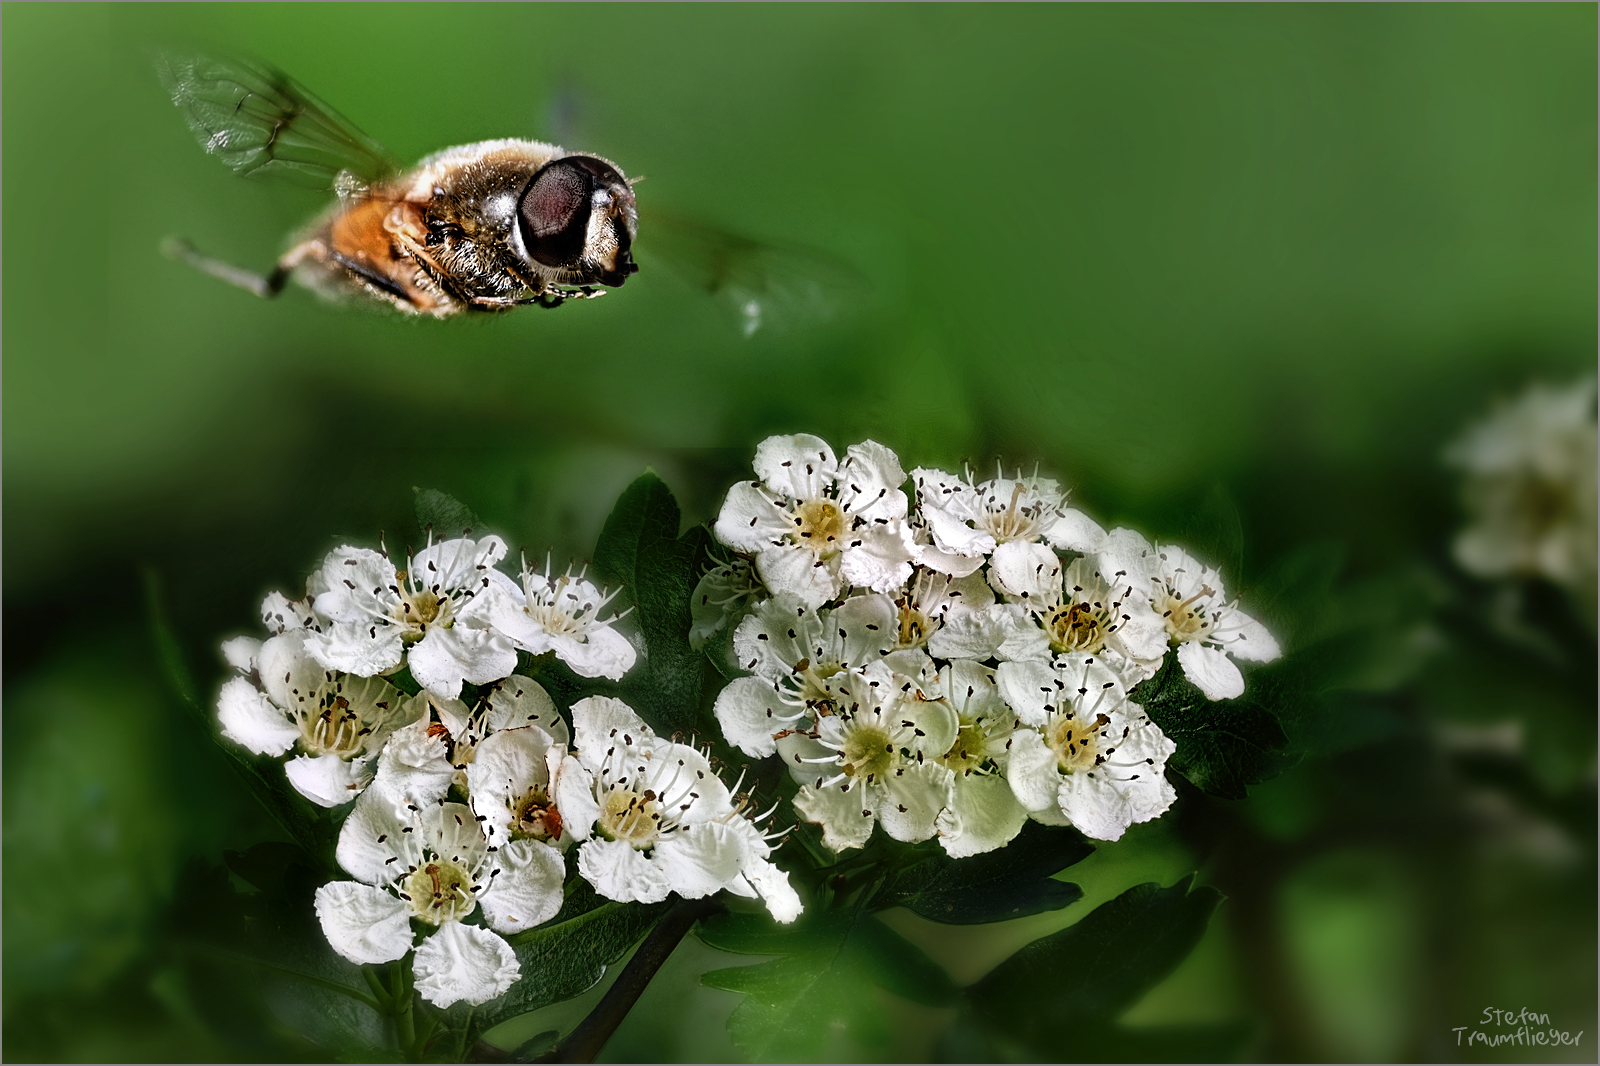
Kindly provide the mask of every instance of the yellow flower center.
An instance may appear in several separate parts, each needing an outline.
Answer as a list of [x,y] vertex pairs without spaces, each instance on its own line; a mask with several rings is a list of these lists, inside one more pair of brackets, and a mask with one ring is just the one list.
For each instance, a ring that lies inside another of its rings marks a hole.
[[1196,606],[1196,602],[1214,595],[1214,590],[1204,584],[1198,593],[1182,601],[1169,591],[1164,598],[1165,602],[1158,602],[1171,642],[1178,644],[1202,638],[1209,632],[1212,623],[1206,612],[1205,605]]
[[1105,643],[1110,630],[1111,613],[1103,604],[1073,601],[1055,608],[1045,617],[1045,625],[1053,652],[1059,652],[1095,654],[1100,651]]
[[404,570],[396,573],[397,584],[401,591],[400,600],[391,611],[392,615],[404,628],[403,639],[410,643],[420,640],[430,626],[449,628],[453,622],[453,602],[448,596],[442,597],[429,589],[410,589],[406,587],[407,575]]
[[827,500],[813,500],[799,505],[794,512],[795,534],[800,544],[808,548],[819,558],[828,558],[841,550],[845,527],[844,515],[834,502]]
[[598,832],[607,840],[623,840],[637,849],[646,849],[653,845],[659,834],[659,826],[662,816],[661,805],[655,792],[649,789],[641,794],[617,787],[608,793],[597,826]]
[[423,920],[436,926],[450,920],[459,920],[470,914],[477,902],[471,891],[471,879],[458,864],[444,859],[435,859],[415,871],[405,880],[403,890],[410,898],[410,904],[414,914]]
[[1025,487],[1020,481],[1014,484],[1010,505],[1001,512],[989,512],[984,523],[998,544],[1019,540],[1031,540],[1037,532],[1037,517],[1028,507],[1019,508],[1018,504]]
[[1061,771],[1069,774],[1093,769],[1097,765],[1098,747],[1098,731],[1111,720],[1102,713],[1092,722],[1086,722],[1076,716],[1059,716],[1051,726],[1046,740],[1048,745],[1055,754]]
[[301,724],[303,745],[310,755],[334,755],[348,760],[361,751],[367,730],[359,716],[350,710],[350,702],[341,696],[326,694],[322,698],[323,708],[320,714],[304,718]]
[[932,626],[928,618],[908,602],[900,604],[897,643],[900,648],[910,648],[922,646],[926,641]]
[[894,759],[894,749],[892,739],[887,730],[879,726],[862,724],[851,727],[844,739],[841,751],[844,761],[842,768],[844,773],[854,778],[871,781],[882,777],[891,769]]
[[956,740],[950,751],[937,761],[959,775],[967,775],[978,769],[986,758],[987,736],[980,724],[974,719],[961,718]]

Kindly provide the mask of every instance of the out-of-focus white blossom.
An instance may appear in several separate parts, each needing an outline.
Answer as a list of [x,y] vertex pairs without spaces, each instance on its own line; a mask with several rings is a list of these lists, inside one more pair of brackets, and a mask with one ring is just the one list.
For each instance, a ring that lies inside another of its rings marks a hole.
[[1574,589],[1594,580],[1596,560],[1597,472],[1596,390],[1593,378],[1563,388],[1537,383],[1472,426],[1445,451],[1446,461],[1464,473],[1462,491],[1470,522],[1453,541],[1454,557],[1465,570],[1482,578],[1537,576]]

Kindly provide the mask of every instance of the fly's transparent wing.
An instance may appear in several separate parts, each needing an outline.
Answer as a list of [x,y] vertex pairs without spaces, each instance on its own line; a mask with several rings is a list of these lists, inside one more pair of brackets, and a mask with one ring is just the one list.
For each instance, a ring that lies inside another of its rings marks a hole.
[[286,75],[267,65],[244,59],[164,54],[156,61],[161,81],[203,148],[238,173],[282,178],[297,184],[351,195],[397,169],[392,159],[378,144]]
[[727,306],[736,315],[743,333],[749,337],[762,330],[789,331],[819,325],[841,318],[859,307],[870,293],[870,285],[853,267],[826,251],[797,245],[774,245],[748,238],[693,218],[651,208],[641,212],[640,236],[636,246]]

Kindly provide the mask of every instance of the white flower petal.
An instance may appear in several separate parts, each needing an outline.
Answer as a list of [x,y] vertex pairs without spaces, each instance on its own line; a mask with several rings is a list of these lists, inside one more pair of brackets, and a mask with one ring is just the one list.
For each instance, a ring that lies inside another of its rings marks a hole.
[[910,842],[925,840],[935,835],[937,817],[942,810],[953,802],[953,773],[948,769],[930,761],[896,770],[882,780],[883,800],[878,809],[878,817],[887,833],[895,839]]
[[764,585],[775,594],[790,594],[812,609],[818,608],[838,593],[840,586],[835,568],[818,561],[809,549],[798,547],[766,548],[756,556],[756,570]]
[[218,716],[223,735],[257,754],[282,755],[290,749],[300,737],[300,729],[286,718],[285,714],[244,678],[236,676],[223,685],[218,702]]
[[1244,679],[1236,666],[1223,652],[1195,642],[1190,642],[1178,646],[1178,658],[1187,678],[1211,700],[1236,698],[1244,693]]
[[560,853],[548,844],[532,840],[518,840],[501,846],[495,854],[490,888],[479,897],[485,920],[492,929],[508,935],[539,925],[553,917],[562,906],[565,869]]
[[729,490],[714,527],[715,536],[722,543],[743,552],[759,552],[786,538],[792,527],[792,520],[757,487],[746,480],[733,484]]
[[773,684],[757,676],[733,679],[718,695],[714,707],[714,713],[726,740],[750,756],[759,758],[774,754],[776,750],[774,734],[792,726],[792,722],[781,720],[794,712],[778,696]]
[[898,529],[887,527],[871,527],[851,535],[851,545],[841,554],[840,575],[849,584],[882,593],[892,592],[902,587],[911,576],[912,553]]
[[403,654],[401,631],[397,625],[380,625],[363,620],[355,622],[335,622],[324,633],[313,633],[306,640],[306,649],[315,660],[326,668],[364,677],[385,673],[400,664]]
[[293,601],[287,599],[282,593],[273,592],[266,597],[261,606],[262,621],[272,633],[279,634],[288,630],[301,628],[316,629],[319,621],[308,599]]
[[1043,532],[1046,538],[1054,548],[1085,553],[1097,552],[1104,543],[1107,535],[1104,529],[1086,515],[1075,509],[1065,508],[1056,522]]
[[890,653],[894,643],[894,631],[898,621],[898,609],[892,600],[883,594],[855,595],[822,617],[823,638],[832,644],[837,636],[838,664],[850,668],[859,668]]
[[907,514],[907,499],[902,489],[906,476],[897,456],[890,448],[871,440],[867,440],[849,447],[839,475],[841,486],[840,498],[850,514],[874,522],[896,522]]
[[1005,775],[1017,800],[1030,812],[1057,807],[1061,776],[1056,756],[1045,743],[1042,737],[1032,729],[1021,729],[1014,733],[1005,769]]
[[444,738],[428,735],[429,720],[424,717],[393,733],[380,754],[372,791],[397,810],[403,810],[408,806],[423,807],[441,800],[448,791],[455,774],[455,767],[450,763]]
[[[329,553],[321,567],[322,582],[326,589],[315,598],[314,611],[334,622],[358,626],[369,621],[367,607],[373,596],[381,596],[385,588],[394,583],[396,569],[389,559],[370,549],[342,546]],[[263,607],[264,617],[272,601],[270,597]]]
[[550,645],[558,657],[580,676],[592,678],[603,677],[613,680],[620,680],[636,661],[637,653],[633,646],[621,633],[608,626],[591,629],[583,641],[567,638],[556,638]]
[[1225,644],[1226,653],[1238,659],[1264,662],[1274,660],[1281,656],[1281,647],[1264,625],[1235,608],[1225,607],[1218,610],[1215,629],[1219,637]]
[[499,680],[509,675],[516,665],[517,655],[509,640],[496,632],[457,625],[448,629],[430,628],[422,640],[411,648],[407,659],[412,675],[420,685],[440,696],[453,699],[459,696],[463,681],[482,684]]
[[997,545],[992,535],[968,525],[965,517],[925,501],[921,513],[936,546],[942,551],[965,557],[980,557],[992,553]]
[[1049,713],[1062,699],[1062,685],[1056,671],[1045,662],[1033,661],[1002,662],[996,670],[996,679],[1000,694],[1025,725],[1043,726]]
[[991,558],[989,577],[991,584],[1000,592],[1024,604],[1040,608],[1057,600],[1061,589],[1062,566],[1054,551],[1046,545],[1032,542],[1013,541],[997,546]]
[[546,690],[536,682],[524,676],[513,674],[497,684],[486,698],[485,728],[491,732],[503,729],[530,726],[536,726],[565,747],[570,737],[566,724],[561,718]]
[[331,808],[354,800],[373,779],[370,759],[345,760],[335,755],[299,756],[285,763],[285,772],[292,786],[302,795],[323,807]]
[[480,539],[462,538],[438,542],[417,553],[411,561],[409,580],[416,585],[439,592],[459,589],[476,590],[482,586],[488,570],[505,557],[506,546],[499,536],[490,535]]
[[225,660],[230,667],[243,674],[248,674],[256,669],[256,656],[263,644],[260,640],[245,636],[240,636],[224,642],[221,649]]
[[794,808],[808,820],[822,825],[825,845],[836,852],[863,846],[871,836],[876,820],[878,797],[871,789],[859,786],[846,791],[837,785],[819,789],[804,784],[794,799]]
[[970,774],[955,777],[953,802],[939,817],[938,830],[942,847],[951,857],[960,858],[995,850],[1009,843],[1018,833],[1028,817],[1028,812],[1017,799],[1008,781],[1003,776]]
[[338,954],[356,964],[378,964],[398,960],[411,950],[413,935],[409,920],[410,907],[383,889],[350,881],[336,881],[317,888],[314,899],[315,911],[327,940]]
[[920,700],[913,696],[896,702],[889,716],[894,723],[910,723],[920,734],[913,742],[913,749],[927,758],[936,759],[946,754],[956,740],[960,723],[955,710],[944,700]]
[[[928,650],[939,658],[988,659],[1019,637],[1028,639],[1044,648],[1044,658],[1048,658],[1048,643],[1042,632],[1018,606],[1011,604],[991,604],[981,609],[957,613],[952,611],[943,624],[929,639]],[[1022,658],[1035,656],[1012,655],[1008,658]]]
[[745,869],[744,875],[749,884],[760,895],[776,922],[786,924],[793,922],[803,910],[800,898],[791,885],[787,874],[765,859],[752,859]]
[[600,808],[594,797],[594,779],[592,773],[575,757],[570,755],[563,758],[556,776],[554,792],[557,808],[563,822],[564,832],[579,840],[587,839],[600,812]]
[[672,886],[665,872],[655,863],[623,840],[588,840],[579,847],[578,864],[580,874],[604,897],[622,902],[636,901],[646,903],[661,902],[672,892]]
[[738,877],[751,858],[745,839],[730,826],[719,822],[706,822],[690,826],[663,839],[653,850],[652,859],[665,873],[674,891],[684,898],[699,898],[721,890]]
[[508,990],[521,976],[520,966],[512,948],[504,939],[487,929],[452,921],[446,923],[417,948],[413,962],[416,989],[428,1002],[445,1009],[460,1000],[476,1006],[497,997]]
[[753,463],[754,471],[773,492],[792,499],[811,499],[819,497],[822,489],[831,485],[838,473],[838,465],[831,447],[820,438],[809,434],[769,437],[758,444]]
[[420,862],[421,851],[414,832],[405,832],[407,821],[398,816],[392,805],[379,797],[370,788],[359,797],[341,829],[335,855],[339,865],[357,879],[371,885],[390,884]]
[[810,760],[833,758],[838,752],[805,734],[792,733],[776,741],[778,754],[798,783],[815,785],[822,780],[838,772],[838,762],[828,763],[818,763]]
[[607,696],[592,696],[574,703],[571,712],[575,733],[574,744],[580,759],[587,765],[595,769],[599,768],[607,750],[619,739],[636,744],[655,739],[655,734],[624,701]]

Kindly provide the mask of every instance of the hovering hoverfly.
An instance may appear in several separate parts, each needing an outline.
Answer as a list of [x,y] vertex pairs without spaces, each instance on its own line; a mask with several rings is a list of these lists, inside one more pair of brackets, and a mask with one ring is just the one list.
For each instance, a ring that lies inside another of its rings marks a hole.
[[[529,305],[549,307],[602,295],[639,270],[632,256],[639,226],[633,183],[615,163],[596,155],[573,153],[540,141],[512,139],[479,142],[443,149],[405,171],[383,148],[290,78],[269,66],[241,59],[163,55],[157,63],[161,80],[203,148],[240,174],[276,177],[337,193],[337,201],[302,233],[265,276],[201,254],[185,241],[169,240],[165,251],[197,269],[263,297],[278,296],[291,277],[330,297],[362,296],[407,313],[445,318],[468,312],[498,312]],[[801,249],[783,250],[665,215],[660,253],[705,290],[732,302],[748,336],[774,311],[816,318],[832,317],[843,297],[863,287],[853,271],[825,254]]]

